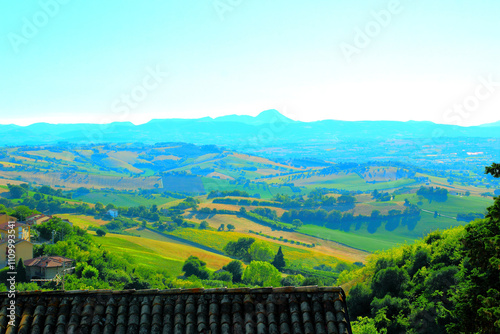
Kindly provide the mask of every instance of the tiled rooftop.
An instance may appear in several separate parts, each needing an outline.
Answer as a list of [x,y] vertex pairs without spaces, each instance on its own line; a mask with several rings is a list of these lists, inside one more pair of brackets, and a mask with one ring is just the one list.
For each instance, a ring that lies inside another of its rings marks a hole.
[[48,268],[59,267],[63,267],[64,263],[66,263],[66,265],[71,265],[74,260],[60,256],[41,256],[43,257],[39,257],[31,259],[25,261],[24,264],[27,267],[41,267]]
[[108,333],[156,333],[175,334],[208,333],[215,334],[238,333],[351,333],[344,292],[340,287],[315,287],[306,287],[213,289],[131,290],[116,291],[106,290],[80,291],[18,292],[16,298],[16,328],[8,326],[7,307],[9,300],[6,293],[0,293],[0,333],[87,333],[91,334]]

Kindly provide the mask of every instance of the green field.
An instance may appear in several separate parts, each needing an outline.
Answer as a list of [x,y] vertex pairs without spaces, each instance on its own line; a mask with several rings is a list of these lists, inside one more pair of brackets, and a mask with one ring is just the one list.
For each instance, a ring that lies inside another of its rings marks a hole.
[[216,254],[179,243],[169,241],[157,240],[144,237],[140,237],[112,234],[108,234],[104,237],[93,236],[94,240],[112,253],[118,256],[126,259],[134,264],[141,265],[154,269],[167,269],[174,277],[182,274],[182,267],[184,262],[189,256],[193,255],[198,257],[207,263],[207,267],[212,270],[217,270],[232,260],[228,257]]
[[[434,201],[430,202],[426,199],[422,199],[422,205],[419,205],[420,208],[431,211],[438,211],[438,213],[456,217],[457,213],[484,213],[487,207],[493,204],[493,200],[489,198],[473,196],[464,197],[448,195],[448,200],[445,202],[438,202]],[[407,197],[411,204],[417,204],[420,200],[416,193],[411,195],[400,195],[396,196],[396,200],[403,200]]]
[[157,195],[153,198],[146,198],[140,195],[134,194],[115,193],[99,192],[93,192],[80,196],[75,196],[75,199],[90,203],[95,203],[99,202],[105,205],[110,204],[121,207],[128,207],[144,205],[145,206],[150,206],[154,204],[159,206],[170,202],[176,200],[175,198],[166,197],[162,197]]
[[404,237],[399,236],[395,234],[393,236],[369,234],[368,232],[364,233],[363,231],[347,232],[325,228],[320,226],[307,224],[301,227],[298,231],[305,234],[337,242],[359,249],[371,252],[386,249],[393,247],[399,243],[404,243],[406,240],[411,241]]
[[[258,240],[268,245],[275,252],[277,252],[279,247],[281,246],[286,259],[289,264],[300,266],[311,269],[315,266],[322,264],[333,265],[339,262],[335,257],[331,256],[315,251],[314,248],[293,247],[264,240]],[[170,234],[222,251],[227,242],[236,241],[240,238],[245,237],[252,237],[251,235],[234,232],[222,232],[184,228],[175,230]]]

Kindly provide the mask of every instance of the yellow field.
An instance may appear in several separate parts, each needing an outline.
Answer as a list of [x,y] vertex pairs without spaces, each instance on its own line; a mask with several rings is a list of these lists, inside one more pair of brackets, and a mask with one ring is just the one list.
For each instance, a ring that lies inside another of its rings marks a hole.
[[75,226],[85,229],[89,226],[99,227],[109,222],[104,220],[96,219],[90,216],[83,215],[65,214],[58,214],[54,216],[61,218],[69,220]]
[[[211,203],[203,203],[199,204],[199,209],[206,207],[212,209],[214,208],[218,210],[226,210],[239,211],[242,206],[238,205],[229,204]],[[284,209],[275,207],[257,206],[244,206],[248,212],[257,208],[268,208],[277,212],[278,217],[282,217],[281,216],[285,211]]]
[[288,169],[299,170],[305,170],[300,168],[281,164],[264,158],[242,154],[236,153],[232,153],[232,155],[236,158],[263,164],[271,165],[279,167],[283,167]]
[[42,158],[46,157],[58,159],[65,161],[74,161],[75,157],[73,153],[69,152],[54,152],[46,150],[40,150],[36,151],[27,151],[28,154],[42,157]]
[[[103,237],[95,237],[94,240],[100,244],[106,249],[111,252],[121,256],[125,255],[134,259],[140,264],[158,267],[163,262],[167,263],[173,261],[177,262],[179,267],[191,255],[196,256],[206,262],[209,269],[218,270],[233,260],[228,257],[216,254],[190,246],[172,242],[154,240],[148,238],[131,236],[114,234],[107,234]],[[178,271],[176,275],[181,274]]]
[[[210,231],[203,231],[208,235],[210,234],[215,236],[211,236],[212,242],[219,247],[223,247],[229,240],[215,240],[217,235],[220,239],[223,235],[225,238],[230,236],[234,239],[238,239],[233,234],[239,234],[240,236],[251,237],[271,242],[274,244],[286,246],[292,248],[303,250],[312,251],[317,255],[333,257],[350,262],[364,262],[369,253],[358,250],[330,241],[328,241],[294,232],[279,231],[279,230],[274,231],[269,227],[255,223],[245,218],[232,215],[216,215],[209,218],[201,215],[195,216],[193,213],[186,215],[186,219],[199,223],[204,220],[208,222],[210,226],[216,229],[222,224],[231,224],[235,226],[235,232],[225,232],[225,233]],[[250,233],[249,230],[261,233],[278,238],[281,236],[286,239],[302,242],[309,244],[316,244],[317,246],[313,248],[309,248],[277,240],[273,240],[265,237]]]
[[[79,174],[75,173],[68,177],[69,178],[62,179],[62,174],[57,172],[51,172],[47,173],[43,172],[6,171],[0,171],[0,175],[7,179],[13,180],[20,176],[20,177],[27,182],[20,182],[23,183],[30,182],[40,184],[48,185],[53,187],[57,185],[72,189],[80,187],[95,188],[103,188],[112,187],[116,189],[136,190],[138,188],[149,189],[153,189],[155,184],[161,185],[161,179],[157,176],[133,178],[127,177],[121,177],[104,175],[84,174]],[[6,183],[15,183],[10,181]]]

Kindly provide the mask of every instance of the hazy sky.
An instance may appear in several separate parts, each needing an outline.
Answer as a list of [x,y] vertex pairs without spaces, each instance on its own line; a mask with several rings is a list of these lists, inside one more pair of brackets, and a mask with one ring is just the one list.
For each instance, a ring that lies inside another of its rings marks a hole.
[[500,0],[439,0],[364,1],[316,0],[310,2],[291,0],[168,0],[124,1],[26,0],[22,1],[1,1],[0,9],[0,123],[24,125],[42,121],[56,123],[128,121],[143,123],[155,118],[219,116],[229,114],[257,115],[261,111],[273,108],[294,119],[306,121],[323,119],[360,120],[428,120],[439,123],[473,125],[497,121],[500,117]]

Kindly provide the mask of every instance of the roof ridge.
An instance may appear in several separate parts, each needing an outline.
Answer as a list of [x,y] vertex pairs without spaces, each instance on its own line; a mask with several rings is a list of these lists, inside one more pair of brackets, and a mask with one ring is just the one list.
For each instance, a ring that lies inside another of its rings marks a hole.
[[[113,290],[109,289],[93,290],[59,290],[43,291],[39,290],[31,291],[16,292],[17,296],[30,295],[49,295],[53,294],[58,295],[76,295],[89,294],[116,295],[127,294],[140,295],[163,294],[251,294],[270,294],[293,293],[319,293],[336,292],[344,294],[343,290],[340,286],[334,287],[302,286],[298,287],[292,286],[286,287],[276,287],[254,288],[211,288],[207,289],[203,288],[183,289],[151,289],[137,290],[133,289],[125,290]],[[0,292],[0,297],[7,295],[9,292]]]

